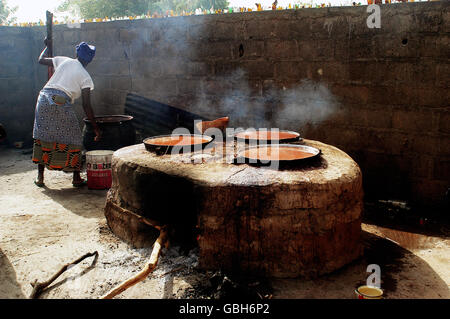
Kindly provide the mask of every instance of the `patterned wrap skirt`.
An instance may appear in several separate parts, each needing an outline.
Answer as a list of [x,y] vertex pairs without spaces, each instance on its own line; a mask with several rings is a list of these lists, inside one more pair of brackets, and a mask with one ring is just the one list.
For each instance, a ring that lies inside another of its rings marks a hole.
[[48,169],[55,170],[61,170],[67,172],[79,171],[81,167],[82,135],[75,112],[72,105],[70,97],[61,90],[45,88],[40,93],[36,105],[34,126],[33,133],[34,142],[32,159],[34,163],[45,165]]

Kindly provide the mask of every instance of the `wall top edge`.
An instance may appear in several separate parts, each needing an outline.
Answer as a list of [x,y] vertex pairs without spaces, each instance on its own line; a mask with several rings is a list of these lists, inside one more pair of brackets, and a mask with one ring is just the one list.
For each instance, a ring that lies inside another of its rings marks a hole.
[[[331,16],[347,15],[354,16],[358,16],[362,14],[367,14],[367,4],[360,6],[331,7],[317,8],[305,8],[299,9],[255,11],[249,12],[240,12],[221,14],[193,15],[189,16],[180,16],[160,18],[139,19],[131,20],[119,20],[102,22],[80,23],[78,28],[85,29],[95,29],[121,27],[127,28],[130,27],[149,26],[156,23],[173,23],[190,21],[194,24],[216,21],[222,22],[237,20],[243,21],[252,20],[286,19],[299,18],[325,18]],[[432,1],[430,2],[417,2],[386,4],[380,5],[382,13],[384,9],[388,15],[422,13],[426,11],[440,10],[442,11],[450,8],[450,1]],[[32,26],[28,27],[14,26],[0,26],[0,30],[31,29],[37,30],[41,29],[45,29],[45,26]],[[54,25],[55,30],[66,30],[74,29],[74,26],[65,24]]]

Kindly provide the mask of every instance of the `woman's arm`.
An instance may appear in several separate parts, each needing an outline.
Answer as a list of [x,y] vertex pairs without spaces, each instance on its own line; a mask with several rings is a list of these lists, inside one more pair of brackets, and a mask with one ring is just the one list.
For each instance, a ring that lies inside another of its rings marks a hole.
[[101,134],[100,130],[96,122],[94,117],[94,113],[91,106],[90,92],[90,88],[84,88],[86,89],[82,89],[82,102],[83,108],[94,129],[96,136],[94,140],[96,141],[100,140]]
[[48,44],[49,44],[51,40],[45,39],[44,42],[46,46],[39,56],[38,61],[39,63],[44,65],[51,66],[53,67],[53,63],[52,58],[50,58],[46,57],[48,48]]

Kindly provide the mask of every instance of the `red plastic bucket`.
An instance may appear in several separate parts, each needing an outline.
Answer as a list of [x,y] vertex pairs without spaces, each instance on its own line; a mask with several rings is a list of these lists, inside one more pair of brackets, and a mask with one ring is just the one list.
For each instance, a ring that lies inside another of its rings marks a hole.
[[97,150],[93,151],[86,152],[86,162],[87,180],[87,184],[89,189],[110,189],[112,182],[112,175],[111,164],[112,156],[114,152],[107,150]]

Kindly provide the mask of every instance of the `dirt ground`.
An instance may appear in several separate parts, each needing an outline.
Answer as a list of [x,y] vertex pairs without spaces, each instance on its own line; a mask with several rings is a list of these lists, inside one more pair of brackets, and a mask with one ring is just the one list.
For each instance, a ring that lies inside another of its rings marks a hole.
[[[31,159],[31,154],[23,150],[0,148],[0,298],[28,298],[32,290],[30,283],[35,280],[44,281],[51,277],[63,265],[89,252],[98,251],[98,259],[89,258],[65,272],[51,287],[42,294],[40,298],[98,298],[117,284],[138,272],[150,256],[151,249],[135,249],[122,242],[111,233],[105,221],[103,213],[106,191],[90,190],[86,188],[72,188],[71,175],[60,172],[45,171],[46,188],[37,188],[33,182],[37,170]],[[450,240],[448,232],[437,236],[430,236],[363,223],[364,257],[334,273],[315,280],[297,279],[248,279],[240,287],[262,287],[258,294],[275,298],[355,298],[354,289],[365,283],[368,276],[366,269],[369,264],[378,264],[381,268],[381,286],[387,299],[406,298],[450,298]],[[164,250],[157,268],[147,279],[121,294],[116,298],[214,298],[223,296],[223,274],[217,285],[217,273],[199,271],[196,267],[197,257],[196,251],[182,252],[177,246]]]

